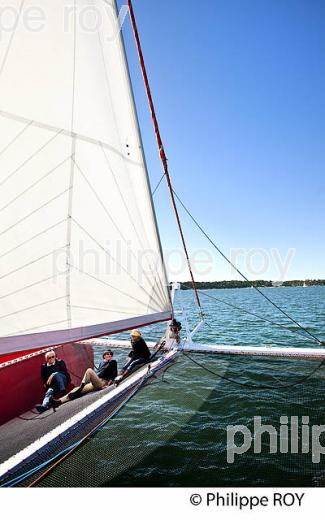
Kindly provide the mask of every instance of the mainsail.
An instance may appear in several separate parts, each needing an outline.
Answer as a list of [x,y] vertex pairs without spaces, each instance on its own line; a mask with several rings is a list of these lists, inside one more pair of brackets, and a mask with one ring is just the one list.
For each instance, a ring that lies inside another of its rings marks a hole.
[[10,29],[1,33],[0,53],[0,353],[58,344],[111,333],[170,319],[171,307],[160,243],[151,196],[145,161],[115,2],[103,0],[12,0],[4,4],[16,18]]

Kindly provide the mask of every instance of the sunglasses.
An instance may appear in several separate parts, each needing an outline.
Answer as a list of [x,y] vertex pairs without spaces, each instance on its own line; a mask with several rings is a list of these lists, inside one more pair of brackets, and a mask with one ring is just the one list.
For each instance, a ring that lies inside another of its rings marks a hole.
[[52,356],[48,356],[47,359],[55,359],[55,357],[53,354]]

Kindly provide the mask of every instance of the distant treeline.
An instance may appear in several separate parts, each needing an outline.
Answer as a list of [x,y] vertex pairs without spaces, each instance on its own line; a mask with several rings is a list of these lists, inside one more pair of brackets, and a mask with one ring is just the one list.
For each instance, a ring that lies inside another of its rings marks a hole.
[[[314,279],[309,279],[307,280],[293,280],[281,282],[275,282],[267,280],[257,280],[249,282],[233,280],[229,281],[200,282],[196,282],[197,289],[221,289],[244,288],[248,288],[252,286],[261,287],[292,287],[305,286],[325,285],[325,279],[312,280]],[[180,287],[185,290],[193,288],[191,282],[183,282]]]

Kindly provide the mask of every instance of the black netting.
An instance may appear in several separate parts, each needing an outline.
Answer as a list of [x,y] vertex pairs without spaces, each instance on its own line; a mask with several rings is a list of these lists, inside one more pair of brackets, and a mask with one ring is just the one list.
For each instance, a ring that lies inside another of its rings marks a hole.
[[[16,470],[7,475],[5,479],[0,481],[0,485],[6,485],[14,479],[17,479],[37,467],[56,457],[64,451],[88,435],[130,397],[139,383],[136,383],[133,387],[119,394],[114,400],[107,403],[75,425],[72,430],[61,435],[42,448]],[[61,408],[55,413],[51,411],[47,412],[47,416],[35,416],[34,420],[30,416],[20,420],[27,419],[29,426],[36,421],[40,437],[49,430],[50,424],[56,421],[60,424],[63,420],[70,417],[73,409],[74,413],[80,411],[88,404],[103,397],[103,392],[96,393],[91,396],[86,396],[73,402],[69,403]],[[28,486],[44,472],[47,468],[43,468],[22,482],[15,484],[19,486]],[[15,436],[13,430],[11,448],[21,446],[21,439]],[[22,428],[21,422],[16,423],[16,430],[20,429],[20,434],[24,435]],[[9,424],[12,430],[13,422]],[[43,427],[41,421],[45,421]],[[63,414],[59,416],[62,409]],[[28,437],[32,434],[31,430]]]

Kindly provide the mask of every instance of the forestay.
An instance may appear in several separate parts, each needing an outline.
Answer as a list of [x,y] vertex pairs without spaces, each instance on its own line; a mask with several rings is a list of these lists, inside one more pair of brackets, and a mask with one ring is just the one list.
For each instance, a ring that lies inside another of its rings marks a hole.
[[56,344],[105,334],[168,319],[171,315],[169,294],[142,146],[115,2],[99,0],[21,0],[1,2],[8,11],[8,28],[1,33],[0,62],[0,353]]

